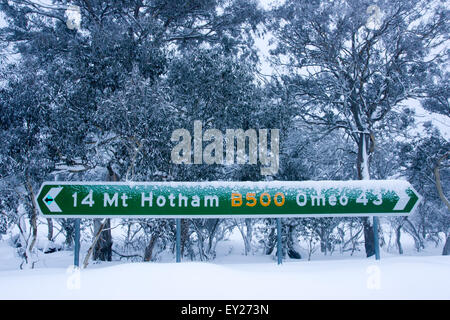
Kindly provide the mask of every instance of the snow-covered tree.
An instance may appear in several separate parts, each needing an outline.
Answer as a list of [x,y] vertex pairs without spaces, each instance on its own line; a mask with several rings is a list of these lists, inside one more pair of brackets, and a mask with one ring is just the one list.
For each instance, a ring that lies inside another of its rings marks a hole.
[[[369,1],[287,1],[273,11],[271,28],[276,40],[276,48],[272,51],[274,64],[285,69],[282,78],[286,93],[285,102],[297,109],[297,114],[305,123],[323,127],[323,131],[343,130],[354,142],[357,149],[356,158],[357,179],[371,179],[370,159],[376,147],[376,141],[393,122],[393,118],[402,114],[401,104],[412,98],[423,98],[426,93],[426,79],[439,73],[440,63],[446,59],[445,49],[442,45],[448,38],[448,9],[438,3],[420,0],[378,1],[376,7],[378,14],[374,17]],[[368,256],[374,254],[373,228],[365,218],[365,229],[366,251]]]

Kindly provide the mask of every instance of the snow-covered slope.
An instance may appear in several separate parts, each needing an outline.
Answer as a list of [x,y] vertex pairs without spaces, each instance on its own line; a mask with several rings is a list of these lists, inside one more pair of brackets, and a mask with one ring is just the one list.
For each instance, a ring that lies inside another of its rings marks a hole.
[[[297,261],[289,260],[278,267],[272,257],[257,255],[253,256],[231,255],[211,263],[194,262],[170,263],[104,263],[90,266],[86,269],[76,273],[61,262],[70,263],[70,251],[53,253],[52,263],[47,268],[43,266],[33,270],[0,270],[0,299],[450,299],[450,257],[440,256],[383,256],[380,261],[358,257],[309,261],[303,260]],[[6,253],[7,249],[2,247],[2,264],[5,257],[14,258]]]

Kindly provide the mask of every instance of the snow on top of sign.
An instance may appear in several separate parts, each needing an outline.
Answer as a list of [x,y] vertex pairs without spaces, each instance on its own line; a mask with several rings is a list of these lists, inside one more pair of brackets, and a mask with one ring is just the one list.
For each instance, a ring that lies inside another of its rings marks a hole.
[[155,186],[178,187],[216,188],[230,187],[245,188],[256,188],[260,189],[269,188],[310,188],[315,189],[342,188],[353,188],[376,189],[384,188],[392,190],[402,190],[411,186],[409,182],[405,180],[350,180],[344,181],[322,180],[310,180],[306,181],[222,181],[198,181],[194,182],[178,181],[163,181],[148,182],[138,181],[116,182],[90,181],[92,182],[80,181],[69,181],[47,182],[44,184],[51,184],[88,185],[120,185],[137,186],[150,184]]

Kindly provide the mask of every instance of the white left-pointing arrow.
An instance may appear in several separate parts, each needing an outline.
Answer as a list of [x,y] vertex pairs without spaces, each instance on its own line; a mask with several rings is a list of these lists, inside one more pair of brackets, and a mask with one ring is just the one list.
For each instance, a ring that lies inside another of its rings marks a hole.
[[407,194],[405,190],[401,190],[403,191],[397,191],[397,195],[399,196],[399,199],[393,209],[395,211],[397,211],[404,210],[410,199],[409,195]]
[[51,212],[62,212],[62,211],[55,201],[56,196],[60,193],[63,188],[64,187],[53,187],[55,188],[51,188],[48,193],[44,196],[43,201]]

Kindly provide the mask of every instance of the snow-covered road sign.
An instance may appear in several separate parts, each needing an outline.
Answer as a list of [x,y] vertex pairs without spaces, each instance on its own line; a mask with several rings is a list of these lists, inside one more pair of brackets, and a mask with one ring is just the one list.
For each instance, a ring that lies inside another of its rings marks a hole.
[[362,180],[358,181],[281,181],[259,182],[227,182],[223,181],[207,182],[44,182],[36,199],[40,212],[47,217],[91,218],[98,217],[146,217],[177,218],[264,217],[316,217],[345,216],[376,216],[380,215],[405,216],[413,212],[420,202],[421,197],[407,181],[399,180]]

